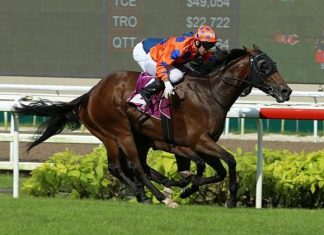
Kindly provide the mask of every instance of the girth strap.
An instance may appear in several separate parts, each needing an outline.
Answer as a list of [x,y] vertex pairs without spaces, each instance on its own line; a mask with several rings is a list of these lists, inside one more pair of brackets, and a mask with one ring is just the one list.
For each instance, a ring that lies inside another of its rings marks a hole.
[[164,139],[167,143],[174,144],[174,133],[173,129],[172,118],[170,118],[166,117],[163,113],[161,113],[161,117],[162,129]]

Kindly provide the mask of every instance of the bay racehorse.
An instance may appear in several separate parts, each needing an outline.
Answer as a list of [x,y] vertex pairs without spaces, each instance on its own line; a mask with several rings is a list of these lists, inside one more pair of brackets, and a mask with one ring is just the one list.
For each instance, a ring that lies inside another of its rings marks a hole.
[[[87,93],[70,102],[58,102],[54,103],[46,100],[41,100],[28,104],[22,104],[13,108],[13,111],[23,115],[47,116],[48,118],[39,128],[38,135],[28,150],[41,143],[50,137],[63,131],[65,125],[72,129],[78,129],[82,122],[88,130],[95,136],[100,139],[106,148],[108,156],[108,168],[111,173],[131,188],[139,201],[145,199],[143,185],[147,187],[159,201],[165,200],[165,195],[152,184],[150,177],[156,180],[157,173],[151,170],[146,163],[146,156],[150,147],[170,152],[196,161],[200,167],[197,171],[198,177],[191,188],[187,190],[187,195],[196,191],[199,185],[216,182],[224,179],[226,172],[220,161],[221,159],[228,165],[229,173],[229,185],[230,197],[227,204],[230,208],[236,206],[236,194],[238,187],[236,179],[236,162],[233,156],[219,145],[217,141],[222,133],[227,112],[243,91],[252,87],[256,87],[275,98],[279,102],[289,101],[291,90],[281,76],[274,61],[255,46],[253,49],[236,49],[224,54],[218,61],[221,65],[209,65],[210,70],[203,74],[190,71],[185,74],[184,81],[175,86],[176,94],[172,99],[177,101],[173,108],[172,116],[174,135],[174,143],[171,144],[164,140],[160,120],[145,115],[126,101],[134,90],[139,73],[131,71],[118,71],[109,74]],[[204,167],[204,162],[212,166],[218,174],[213,177],[201,178]]]

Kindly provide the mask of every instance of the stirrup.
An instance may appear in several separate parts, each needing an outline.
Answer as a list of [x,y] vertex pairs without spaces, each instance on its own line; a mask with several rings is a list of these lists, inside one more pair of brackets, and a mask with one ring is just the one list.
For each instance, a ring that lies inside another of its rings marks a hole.
[[142,97],[146,103],[146,105],[149,105],[151,102],[152,95],[150,94],[148,94],[150,97],[147,97],[147,94],[148,92],[143,89],[139,92]]

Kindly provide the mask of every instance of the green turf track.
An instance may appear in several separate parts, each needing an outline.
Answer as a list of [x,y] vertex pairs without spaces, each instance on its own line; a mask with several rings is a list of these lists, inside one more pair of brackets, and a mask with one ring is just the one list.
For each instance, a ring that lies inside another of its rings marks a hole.
[[231,209],[209,206],[181,206],[175,209],[169,209],[162,205],[141,205],[136,203],[113,201],[87,200],[55,199],[23,197],[18,199],[2,195],[0,199],[0,234],[91,234],[152,234],[156,235],[161,234],[244,234],[323,234],[324,210],[284,209],[249,209],[245,208]]

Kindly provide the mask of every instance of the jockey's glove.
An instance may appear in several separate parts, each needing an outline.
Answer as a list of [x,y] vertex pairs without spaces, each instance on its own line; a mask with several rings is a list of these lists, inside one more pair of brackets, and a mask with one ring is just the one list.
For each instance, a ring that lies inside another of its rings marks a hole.
[[166,99],[167,98],[173,94],[174,94],[173,87],[170,81],[165,81],[167,82],[164,82],[165,87],[163,95]]

